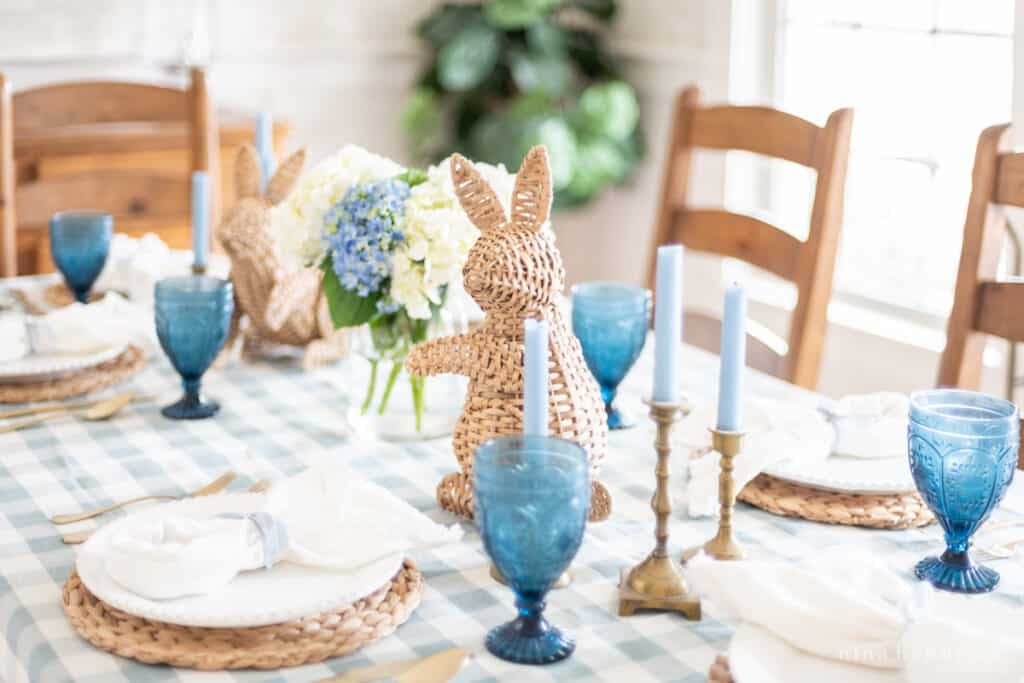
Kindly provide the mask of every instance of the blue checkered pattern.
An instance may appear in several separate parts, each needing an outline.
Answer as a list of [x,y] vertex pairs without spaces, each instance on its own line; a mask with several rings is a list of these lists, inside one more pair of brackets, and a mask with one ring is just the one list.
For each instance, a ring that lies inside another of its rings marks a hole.
[[[260,479],[284,477],[320,460],[344,461],[442,523],[454,521],[434,503],[437,480],[457,466],[448,439],[395,446],[348,434],[342,416],[346,378],[342,367],[306,373],[287,362],[240,363],[208,373],[204,388],[224,406],[215,419],[176,423],[160,417],[159,406],[178,397],[177,377],[162,358],[116,390],[130,388],[162,397],[158,403],[133,403],[113,420],[94,424],[68,418],[0,437],[0,678],[10,682],[227,681],[311,681],[355,667],[422,656],[458,644],[474,654],[455,680],[461,683],[505,681],[607,681],[696,683],[703,680],[715,654],[725,649],[733,627],[718,618],[714,605],[705,605],[705,619],[693,624],[674,614],[644,614],[629,618],[617,617],[616,586],[620,569],[641,560],[653,545],[653,517],[649,506],[654,480],[653,424],[644,416],[639,395],[652,383],[649,348],[621,390],[624,405],[638,417],[638,428],[611,433],[609,455],[602,476],[615,499],[611,520],[592,526],[574,565],[574,583],[549,595],[548,617],[578,638],[576,655],[563,663],[541,668],[516,666],[493,658],[482,646],[486,631],[513,616],[511,591],[491,580],[479,536],[470,524],[463,542],[415,557],[427,580],[423,603],[394,635],[346,658],[278,672],[202,673],[141,664],[101,652],[79,638],[65,619],[60,604],[61,587],[75,563],[75,549],[64,545],[49,517],[148,494],[184,494],[232,468],[241,475],[232,488],[243,488]],[[884,559],[910,579],[914,560],[940,547],[938,528],[890,532],[828,526],[781,518],[741,505],[735,522],[739,536],[754,556],[796,559],[842,544],[856,544]],[[674,455],[672,489],[675,495],[671,545],[676,553],[713,535],[714,521],[687,519],[684,512],[685,453]],[[718,367],[714,357],[688,348],[685,357],[687,397],[698,402],[712,399]],[[814,405],[815,395],[752,372],[747,390],[758,395],[779,397]],[[1014,560],[998,564],[1004,578],[995,596],[973,598],[1023,601],[1024,574]],[[1019,483],[998,516],[1011,517],[1024,507]]]

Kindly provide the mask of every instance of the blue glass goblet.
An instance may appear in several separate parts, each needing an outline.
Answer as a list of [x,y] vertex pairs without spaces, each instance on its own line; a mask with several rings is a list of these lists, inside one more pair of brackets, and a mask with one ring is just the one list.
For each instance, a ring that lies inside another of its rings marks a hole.
[[609,429],[621,429],[634,425],[614,404],[617,387],[637,360],[643,348],[650,324],[651,308],[651,295],[649,290],[633,285],[608,282],[593,282],[576,285],[572,289],[572,316],[573,332],[580,341],[587,365],[599,384],[606,409]]
[[589,512],[591,488],[586,451],[576,443],[558,438],[522,435],[496,438],[483,443],[476,452],[473,468],[477,519],[485,548],[502,578],[514,590],[519,617],[490,631],[486,639],[486,649],[499,658],[523,664],[546,664],[567,658],[575,648],[575,642],[544,619],[545,597],[553,584],[569,566],[581,544]]
[[221,407],[214,401],[204,400],[200,393],[201,378],[222,348],[227,338],[234,306],[232,284],[226,280],[205,276],[183,276],[160,280],[155,287],[155,317],[157,334],[162,347],[182,379],[185,394],[179,401],[162,409],[162,415],[172,419],[201,419],[214,415]]
[[50,247],[54,263],[64,277],[66,283],[78,302],[87,303],[91,287],[99,276],[108,257],[113,231],[113,217],[108,213],[93,211],[68,211],[55,214],[51,217],[49,224]]
[[999,573],[989,568],[975,564],[969,553],[970,538],[1002,500],[1014,476],[1019,448],[1019,420],[1017,408],[1011,402],[975,392],[942,389],[912,393],[908,435],[910,467],[917,489],[942,526],[947,548],[941,556],[926,557],[916,565],[915,574],[940,589],[964,593],[979,593],[991,591],[999,581]]

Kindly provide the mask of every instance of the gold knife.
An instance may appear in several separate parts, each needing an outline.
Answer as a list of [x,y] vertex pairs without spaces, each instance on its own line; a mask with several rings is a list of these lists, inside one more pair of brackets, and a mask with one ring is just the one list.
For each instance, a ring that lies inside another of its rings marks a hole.
[[462,648],[451,648],[417,660],[388,663],[359,668],[320,680],[316,683],[371,683],[393,677],[400,683],[447,683],[458,671],[469,656],[469,652]]
[[[68,403],[53,403],[9,410],[0,413],[0,419],[6,419],[63,411],[77,411],[92,407],[111,397]],[[134,403],[146,402],[154,400],[156,396],[138,394],[134,392],[126,392],[131,395],[130,401]]]

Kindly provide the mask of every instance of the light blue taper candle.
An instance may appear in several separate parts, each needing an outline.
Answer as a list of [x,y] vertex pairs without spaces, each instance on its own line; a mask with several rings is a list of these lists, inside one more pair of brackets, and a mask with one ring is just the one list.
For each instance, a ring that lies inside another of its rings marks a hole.
[[655,309],[655,361],[652,400],[656,402],[675,403],[679,398],[679,381],[682,334],[683,278],[683,247],[679,245],[666,245],[658,248],[657,255]]
[[273,147],[273,119],[269,112],[258,112],[257,116],[255,142],[260,163],[262,175],[262,184],[264,188],[274,173],[275,167],[275,161]]
[[196,171],[192,174],[191,197],[192,219],[192,240],[195,266],[204,269],[207,265],[210,247],[209,228],[210,180],[208,173],[203,171]]
[[741,427],[741,419],[742,389],[746,355],[746,300],[743,288],[735,284],[727,288],[725,294],[723,320],[720,345],[720,362],[719,395],[717,429],[721,431],[739,431]]
[[531,436],[548,436],[548,324],[546,320],[525,319],[525,328],[524,343],[525,347],[524,368],[524,434]]

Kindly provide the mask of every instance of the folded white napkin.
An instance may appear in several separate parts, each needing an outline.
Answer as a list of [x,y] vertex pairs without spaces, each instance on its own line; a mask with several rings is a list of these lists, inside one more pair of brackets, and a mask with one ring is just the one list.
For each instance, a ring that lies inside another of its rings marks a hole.
[[871,394],[846,396],[826,409],[837,434],[832,453],[849,457],[876,458],[907,457],[907,435],[909,407],[909,398],[903,394],[892,392],[880,392]]
[[[190,274],[193,260],[192,251],[172,250],[155,234],[147,233],[141,239],[122,234],[115,234],[112,238],[109,256],[103,270],[93,287],[95,291],[113,291],[120,292],[136,303],[152,305],[155,283],[164,278]],[[212,254],[207,268],[210,273],[222,277],[227,275],[230,267],[226,258],[218,254]]]
[[40,354],[81,354],[97,352],[112,347],[132,343],[148,353],[156,352],[157,347],[152,309],[127,300],[116,292],[109,292],[99,301],[88,304],[76,303],[57,309],[43,316],[28,316],[22,319],[27,328],[31,351]]
[[28,354],[30,350],[28,333],[24,314],[13,312],[0,313],[0,363],[16,360]]
[[1024,639],[1011,632],[997,633],[960,620],[948,620],[935,607],[936,600],[962,596],[934,596],[929,584],[921,582],[907,583],[872,556],[840,549],[804,565],[764,561],[720,562],[701,556],[688,563],[688,577],[693,588],[725,612],[722,616],[759,626],[797,649],[825,658],[881,669],[903,669],[906,681],[957,681],[974,680],[1018,682],[1024,673]]
[[209,593],[231,581],[240,572],[260,568],[282,561],[340,571],[351,571],[398,553],[408,553],[457,541],[462,537],[461,527],[439,525],[394,495],[341,465],[320,465],[275,484],[265,496],[262,521],[249,515],[238,518],[193,519],[169,512],[166,516],[145,518],[125,526],[110,538],[104,561],[107,573],[121,586],[141,596],[153,599],[167,599]]
[[[734,478],[736,490],[740,490],[764,469],[777,462],[788,459],[821,460],[829,456],[834,436],[832,428],[817,410],[777,400],[751,399],[744,402],[744,429],[747,433],[741,456],[734,460]],[[675,439],[681,446],[694,452],[707,451],[702,455],[689,461],[688,513],[695,517],[716,515],[719,509],[718,484],[720,455],[711,450],[711,436],[708,430],[715,424],[716,412],[714,405],[702,405],[695,409],[681,424]]]

